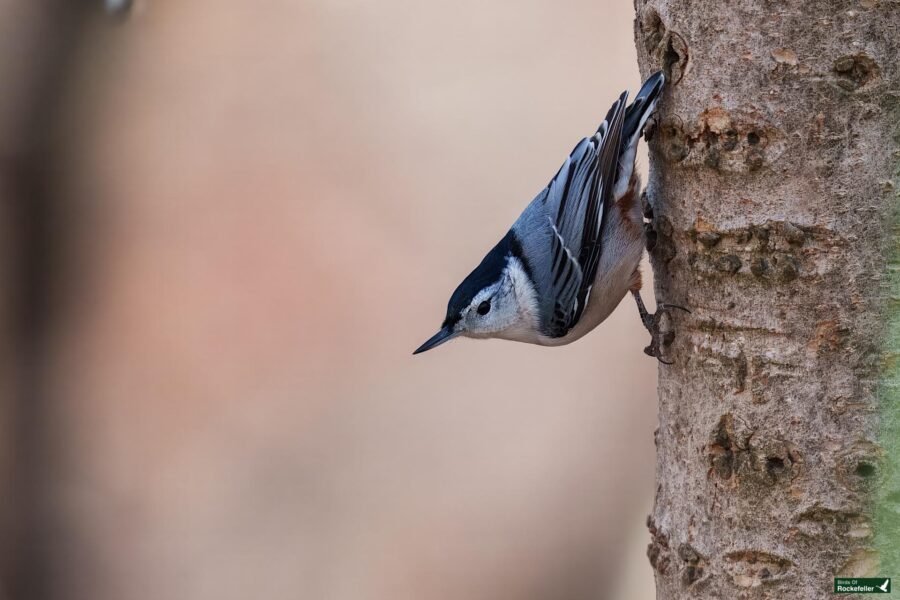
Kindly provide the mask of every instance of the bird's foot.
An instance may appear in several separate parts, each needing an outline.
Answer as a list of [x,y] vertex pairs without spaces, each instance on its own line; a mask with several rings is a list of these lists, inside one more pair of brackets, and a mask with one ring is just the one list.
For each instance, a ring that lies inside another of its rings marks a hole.
[[671,327],[669,313],[673,309],[679,310],[690,313],[688,309],[682,306],[671,304],[659,303],[655,313],[649,313],[644,306],[639,294],[635,293],[635,297],[642,322],[651,336],[651,342],[644,350],[645,354],[656,358],[660,362],[667,365],[674,364],[663,357],[662,348],[671,344],[674,339],[674,331]]

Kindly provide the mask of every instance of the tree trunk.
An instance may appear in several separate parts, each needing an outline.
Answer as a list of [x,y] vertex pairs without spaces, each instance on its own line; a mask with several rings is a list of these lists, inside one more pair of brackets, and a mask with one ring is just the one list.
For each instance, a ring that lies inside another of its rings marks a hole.
[[52,418],[56,408],[47,381],[46,368],[50,336],[60,292],[64,290],[61,274],[62,244],[69,229],[62,216],[74,211],[57,186],[60,172],[58,119],[62,94],[91,7],[89,2],[45,0],[31,3],[0,2],[0,22],[5,28],[0,40],[0,161],[0,275],[3,287],[0,297],[0,327],[5,335],[0,346],[0,524],[0,598],[40,600],[57,596],[58,577],[66,547],[59,507],[55,503],[53,474],[59,458]]
[[636,41],[643,75],[665,68],[669,82],[652,140],[648,201],[654,211],[649,243],[659,301],[689,307],[692,313],[673,312],[660,324],[667,331],[665,355],[674,365],[660,365],[657,488],[648,553],[655,571],[659,598],[828,598],[836,575],[900,575],[896,555],[899,488],[889,455],[897,435],[896,359],[899,327],[885,326],[898,311],[896,216],[900,129],[900,7],[896,0],[692,2],[688,0],[636,0]]

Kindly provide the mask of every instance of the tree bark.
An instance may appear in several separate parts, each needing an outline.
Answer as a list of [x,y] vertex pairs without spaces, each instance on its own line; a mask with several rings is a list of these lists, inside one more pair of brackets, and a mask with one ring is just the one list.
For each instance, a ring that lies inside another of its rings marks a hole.
[[688,0],[636,0],[636,42],[643,76],[663,67],[669,80],[653,132],[648,200],[653,212],[649,237],[658,300],[688,307],[692,314],[672,313],[662,320],[670,366],[660,364],[657,487],[648,554],[655,571],[659,598],[830,598],[834,576],[899,575],[896,553],[900,532],[895,530],[900,490],[888,451],[896,434],[898,326],[887,327],[898,306],[896,216],[900,128],[900,5],[896,0],[692,2]]

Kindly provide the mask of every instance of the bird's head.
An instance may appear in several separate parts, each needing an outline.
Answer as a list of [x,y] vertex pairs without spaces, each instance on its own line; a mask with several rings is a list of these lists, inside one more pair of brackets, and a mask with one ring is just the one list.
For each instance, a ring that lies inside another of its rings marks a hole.
[[475,270],[466,277],[453,293],[448,303],[447,313],[439,331],[416,350],[414,355],[429,350],[456,337],[520,339],[527,339],[533,328],[533,288],[521,261],[509,251],[510,234],[489,252]]

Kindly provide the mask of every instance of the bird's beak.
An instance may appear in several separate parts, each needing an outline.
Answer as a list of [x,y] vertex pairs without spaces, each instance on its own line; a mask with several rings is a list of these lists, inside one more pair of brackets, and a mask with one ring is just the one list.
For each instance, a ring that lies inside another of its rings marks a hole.
[[436,334],[429,339],[412,353],[415,355],[426,351],[436,347],[450,340],[457,336],[460,332],[454,332],[452,328],[448,327],[444,327]]

